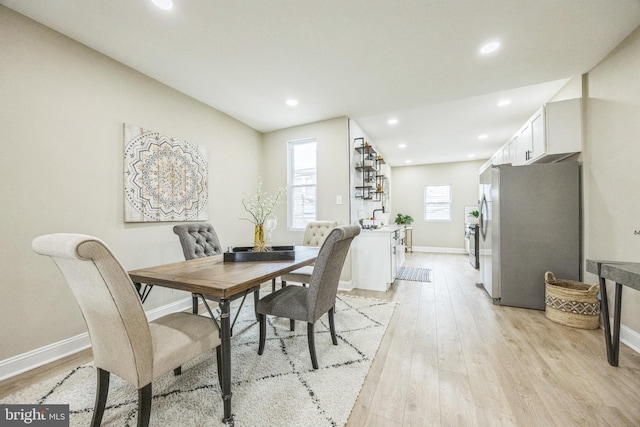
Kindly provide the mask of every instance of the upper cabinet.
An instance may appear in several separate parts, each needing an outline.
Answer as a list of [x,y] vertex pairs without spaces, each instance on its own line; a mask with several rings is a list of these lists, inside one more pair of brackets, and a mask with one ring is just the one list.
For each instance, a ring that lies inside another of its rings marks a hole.
[[582,119],[581,98],[547,103],[534,114],[521,128],[507,144],[511,143],[512,153],[511,164],[520,165],[536,163],[546,163],[560,160],[582,150]]

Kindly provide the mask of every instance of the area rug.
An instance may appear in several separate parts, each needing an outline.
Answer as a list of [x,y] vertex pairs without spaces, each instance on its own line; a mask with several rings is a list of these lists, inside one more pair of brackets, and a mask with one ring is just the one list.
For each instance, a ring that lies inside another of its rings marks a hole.
[[424,282],[430,282],[430,269],[422,268],[405,267],[401,267],[396,279],[403,280],[415,281]]
[[[236,426],[342,426],[346,423],[395,308],[395,303],[365,298],[339,295],[336,304],[335,321],[339,346],[332,346],[326,314],[316,324],[316,349],[320,369],[312,370],[306,335],[306,323],[296,322],[296,332],[289,332],[289,319],[269,317],[265,350],[262,356],[257,355],[259,330],[253,312],[253,303],[249,300],[244,306],[235,325],[232,340],[232,410]],[[212,351],[183,366],[183,374],[177,377],[170,373],[154,381],[150,426],[213,426],[222,424],[223,410],[220,387],[217,380],[215,351]],[[70,404],[70,426],[86,426],[90,424],[95,396],[96,373],[93,365],[89,363],[16,393],[0,400],[0,404]],[[107,405],[102,426],[135,426],[137,418],[137,390],[112,374]]]

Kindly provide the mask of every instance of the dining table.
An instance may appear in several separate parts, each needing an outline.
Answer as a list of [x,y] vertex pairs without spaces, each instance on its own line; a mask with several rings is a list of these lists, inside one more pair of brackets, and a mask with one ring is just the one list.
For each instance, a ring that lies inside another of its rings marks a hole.
[[[128,272],[139,293],[140,297],[144,300],[154,286],[182,290],[201,297],[214,322],[219,328],[221,340],[221,385],[224,410],[223,423],[233,426],[231,378],[232,369],[230,305],[231,299],[280,276],[315,262],[319,251],[319,247],[303,246],[294,246],[295,259],[257,261],[225,262],[223,254],[133,270]],[[214,297],[219,300],[220,319],[218,324],[206,302],[205,297]]]
[[[620,336],[620,328],[622,305],[622,292],[623,286],[640,291],[640,263],[602,260],[595,259],[595,260],[588,259],[586,263],[586,271],[598,275],[600,288],[601,312],[608,363],[612,366],[618,366],[619,362]],[[613,327],[611,324],[609,314],[609,307],[606,283],[606,279],[615,282],[615,299],[613,303]]]

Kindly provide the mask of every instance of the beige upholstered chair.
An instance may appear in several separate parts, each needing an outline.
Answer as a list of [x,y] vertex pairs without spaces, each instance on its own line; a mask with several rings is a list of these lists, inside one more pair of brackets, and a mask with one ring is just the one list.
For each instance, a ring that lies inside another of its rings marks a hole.
[[334,345],[338,345],[334,322],[334,308],[341,271],[352,240],[360,233],[360,227],[351,225],[333,228],[322,244],[309,283],[309,287],[293,286],[284,287],[271,294],[264,297],[258,303],[257,309],[260,325],[260,336],[258,354],[262,354],[264,350],[266,337],[266,315],[272,315],[307,322],[307,333],[309,349],[313,368],[318,370],[318,364],[315,350],[314,331],[314,325],[321,316],[328,313],[332,341]]
[[148,426],[152,397],[152,381],[170,371],[179,374],[181,365],[213,348],[217,349],[218,363],[220,367],[220,341],[219,334],[211,319],[184,312],[171,313],[149,323],[133,284],[127,273],[106,245],[95,237],[78,234],[51,234],[38,237],[31,243],[34,251],[52,258],[67,281],[80,307],[88,329],[97,373],[97,391],[92,426],[100,425],[107,401],[110,373],[114,373],[138,389],[138,426]]
[[[308,223],[304,235],[302,245],[305,246],[321,246],[329,233],[337,225],[337,221],[314,221]],[[301,283],[304,285],[309,283],[314,267],[312,266],[305,266],[285,275],[281,276],[282,286],[285,287],[288,281]]]

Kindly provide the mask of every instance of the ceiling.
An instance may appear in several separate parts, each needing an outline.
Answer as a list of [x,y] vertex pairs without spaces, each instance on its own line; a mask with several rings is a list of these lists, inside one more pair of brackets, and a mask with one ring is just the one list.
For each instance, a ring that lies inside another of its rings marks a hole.
[[[148,0],[0,0],[4,5],[235,118],[261,132],[265,132],[342,116],[355,119],[390,165],[425,164],[488,158],[523,124],[534,111],[560,90],[569,79],[589,71],[640,24],[640,0],[300,0],[175,0],[173,10],[160,10]],[[485,42],[500,41],[502,46],[493,54],[479,55],[479,49]],[[511,105],[497,108],[498,99],[511,98]],[[294,108],[284,104],[290,97],[300,101]],[[392,117],[399,121],[393,126],[386,122]]]

